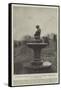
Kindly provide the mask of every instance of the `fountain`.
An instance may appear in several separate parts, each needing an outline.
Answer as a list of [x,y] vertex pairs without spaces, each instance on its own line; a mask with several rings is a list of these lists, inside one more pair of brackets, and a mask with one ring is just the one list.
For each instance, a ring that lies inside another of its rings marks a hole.
[[49,70],[52,65],[52,63],[46,60],[47,61],[43,61],[41,58],[41,50],[47,46],[49,44],[42,41],[41,43],[42,38],[41,40],[40,37],[40,35],[41,31],[39,27],[40,26],[36,26],[37,30],[34,36],[35,40],[31,41],[32,42],[27,42],[27,46],[33,50],[34,54],[34,60],[28,65],[27,65],[26,69],[27,67],[27,71],[28,69],[31,73],[35,71],[35,73],[40,72],[46,72],[46,70],[49,71]]

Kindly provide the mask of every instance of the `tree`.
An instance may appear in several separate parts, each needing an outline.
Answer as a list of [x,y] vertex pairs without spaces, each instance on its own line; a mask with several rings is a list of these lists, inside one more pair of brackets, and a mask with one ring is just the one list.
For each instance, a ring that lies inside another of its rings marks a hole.
[[53,39],[55,41],[57,41],[57,36],[58,35],[54,34]]
[[49,44],[49,38],[47,36],[43,36],[44,42]]

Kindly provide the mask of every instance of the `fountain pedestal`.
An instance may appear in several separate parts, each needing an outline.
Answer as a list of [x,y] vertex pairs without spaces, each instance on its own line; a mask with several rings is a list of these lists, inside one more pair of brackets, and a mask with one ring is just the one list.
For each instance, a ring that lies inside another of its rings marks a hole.
[[47,43],[33,42],[28,42],[27,45],[29,48],[33,49],[34,53],[34,59],[27,67],[29,70],[30,72],[30,70],[34,72],[34,71],[37,72],[45,72],[47,68],[48,70],[50,68],[52,64],[51,63],[47,61],[43,61],[41,58],[41,49],[46,47],[48,44]]

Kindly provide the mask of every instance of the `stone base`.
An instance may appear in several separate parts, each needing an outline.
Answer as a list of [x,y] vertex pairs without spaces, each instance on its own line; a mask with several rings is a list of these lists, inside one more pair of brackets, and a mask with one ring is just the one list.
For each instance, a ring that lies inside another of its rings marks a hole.
[[50,73],[51,71],[51,69],[52,63],[48,61],[44,61],[46,62],[38,62],[40,63],[33,62],[25,67],[28,73]]
[[34,67],[38,67],[42,65],[43,63],[43,61],[37,60],[33,60],[35,61],[31,62],[31,66]]

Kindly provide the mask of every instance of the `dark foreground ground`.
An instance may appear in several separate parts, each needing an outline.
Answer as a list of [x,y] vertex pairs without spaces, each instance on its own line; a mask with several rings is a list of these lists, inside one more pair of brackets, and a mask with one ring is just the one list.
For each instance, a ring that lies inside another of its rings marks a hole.
[[31,68],[25,68],[28,67],[30,64],[34,59],[33,54],[34,56],[33,50],[29,48],[24,44],[21,45],[17,47],[14,47],[14,74],[25,74],[38,73],[53,73],[57,72],[57,52],[56,47],[57,45],[55,44],[57,43],[52,40],[49,41],[49,46],[45,47],[47,48],[42,49],[41,54],[41,59],[45,61],[50,61],[52,63],[52,67],[46,69],[42,69],[34,70]]

